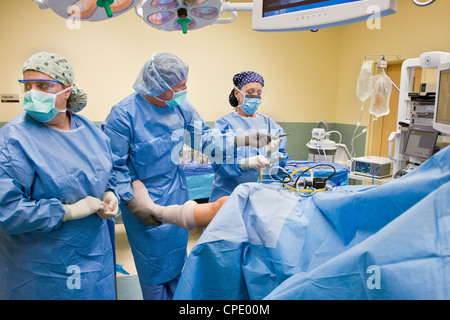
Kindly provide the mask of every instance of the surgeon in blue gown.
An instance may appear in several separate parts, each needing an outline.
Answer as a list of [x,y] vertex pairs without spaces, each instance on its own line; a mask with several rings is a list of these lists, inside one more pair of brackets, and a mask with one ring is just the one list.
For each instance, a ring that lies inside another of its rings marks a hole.
[[[262,76],[255,72],[251,71],[244,71],[233,76],[233,83],[234,87],[229,96],[229,103],[235,110],[219,119],[215,122],[215,129],[219,129],[222,133],[233,132],[238,134],[249,132],[263,132],[272,134],[274,137],[286,133],[272,118],[257,112],[262,101],[261,97],[264,85],[264,80]],[[248,146],[238,148],[233,161],[225,161],[221,163],[211,163],[215,173],[213,186],[210,198],[211,203],[215,201],[221,197],[230,195],[239,184],[249,182],[257,182],[261,169],[266,168],[273,164],[283,166],[287,163],[282,159],[287,157],[286,148],[287,142],[285,138],[273,140],[268,146],[259,149]],[[268,160],[272,157],[272,161]]]
[[113,158],[108,137],[94,124],[76,113],[86,105],[86,93],[73,82],[73,71],[66,59],[56,54],[41,52],[32,56],[23,66],[24,101],[22,108],[26,111],[13,119],[0,130],[0,299],[115,299],[114,260],[112,238],[108,224],[118,211],[118,200],[114,193],[116,186],[111,178],[113,173]]
[[185,261],[188,236],[188,232],[182,228],[168,223],[154,223],[148,218],[135,213],[145,211],[132,204],[139,200],[136,196],[135,182],[143,182],[152,201],[160,206],[189,205],[185,175],[178,157],[185,142],[197,150],[204,151],[207,147],[214,146],[207,152],[213,156],[217,153],[225,155],[228,146],[234,151],[236,146],[252,141],[259,145],[258,139],[246,139],[242,134],[238,137],[215,134],[204,122],[187,98],[188,65],[175,55],[161,52],[145,63],[133,86],[136,91],[114,106],[102,126],[103,130],[111,139],[112,151],[119,157],[115,166],[126,169],[117,173],[117,182],[129,182],[119,189],[124,223],[136,266],[144,299],[171,299]]

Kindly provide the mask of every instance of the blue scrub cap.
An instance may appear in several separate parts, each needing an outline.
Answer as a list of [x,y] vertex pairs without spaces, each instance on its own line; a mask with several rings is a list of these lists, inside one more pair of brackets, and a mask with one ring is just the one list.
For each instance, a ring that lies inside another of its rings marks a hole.
[[[251,71],[244,71],[234,76],[233,79],[234,86],[239,89],[246,84],[253,82],[257,82],[264,86],[264,80],[262,76],[255,72]],[[238,107],[238,101],[236,97],[234,95],[234,87],[229,96],[229,100],[230,104],[234,107]]]
[[173,54],[167,53],[160,53],[154,55],[151,60],[145,63],[136,80],[133,86],[134,90],[139,93],[151,96],[158,96],[173,86],[187,78],[189,70],[188,65],[182,60]]

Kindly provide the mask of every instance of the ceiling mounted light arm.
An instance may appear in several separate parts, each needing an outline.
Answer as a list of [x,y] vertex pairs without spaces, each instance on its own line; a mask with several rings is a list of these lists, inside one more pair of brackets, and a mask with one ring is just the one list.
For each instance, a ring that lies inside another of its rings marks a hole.
[[215,21],[215,24],[225,24],[234,22],[237,18],[237,11],[250,11],[250,13],[253,9],[253,3],[236,3],[225,2],[222,6],[222,12],[227,12],[231,13],[234,17],[226,18],[220,18]]
[[48,8],[48,6],[46,2],[44,1],[46,0],[33,0],[33,2],[39,6],[39,8],[43,10]]

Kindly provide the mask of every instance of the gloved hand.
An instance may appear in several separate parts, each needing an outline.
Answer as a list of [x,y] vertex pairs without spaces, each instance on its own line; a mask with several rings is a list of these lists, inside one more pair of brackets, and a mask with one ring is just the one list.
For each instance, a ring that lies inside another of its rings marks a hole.
[[134,196],[126,205],[129,211],[147,226],[157,226],[162,225],[160,221],[155,220],[150,209],[151,207],[155,205],[148,193],[148,191],[144,184],[140,180],[132,181],[132,187]]
[[271,142],[271,136],[272,135],[259,132],[252,132],[247,134],[237,135],[235,137],[235,147],[250,146],[256,148],[260,148],[265,146],[269,143]]
[[103,219],[110,219],[116,216],[118,212],[118,200],[114,193],[111,191],[107,191],[103,193],[102,198],[103,203],[104,202],[105,206],[105,210],[100,210],[96,213]]
[[65,210],[65,214],[63,217],[63,221],[80,219],[88,216],[100,210],[105,210],[106,208],[105,204],[101,200],[94,197],[89,196],[78,201],[73,204],[67,205],[68,204],[63,204]]
[[132,186],[134,194],[134,198],[127,203],[127,207],[130,211],[133,214],[142,222],[147,225],[159,225],[164,222],[179,226],[187,230],[198,228],[194,218],[194,209],[197,204],[195,201],[187,201],[185,204],[181,205],[159,206],[152,201],[144,184],[140,180],[132,181]]
[[251,169],[260,170],[261,168],[265,168],[270,166],[271,164],[270,160],[269,160],[265,157],[261,155],[251,157],[242,159],[240,165],[241,163],[241,169],[244,171]]

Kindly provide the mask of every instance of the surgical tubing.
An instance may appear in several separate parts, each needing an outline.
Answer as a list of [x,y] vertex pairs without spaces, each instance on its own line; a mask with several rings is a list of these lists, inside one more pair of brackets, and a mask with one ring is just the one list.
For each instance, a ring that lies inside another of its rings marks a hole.
[[[306,187],[302,189],[299,188],[299,184],[298,182],[300,177],[307,171],[309,171],[312,179],[314,179],[314,175],[311,169],[315,167],[323,166],[327,166],[332,168],[335,171],[325,178],[324,179],[325,181],[331,178],[336,173],[336,169],[332,166],[327,164],[320,164],[302,168],[296,170],[289,175],[283,168],[283,170],[286,175],[285,178],[289,176],[289,181],[281,180],[278,176],[278,172],[276,176],[278,180],[284,183],[284,187],[297,192],[301,197],[307,197],[311,196],[317,192],[320,192],[326,190],[326,188],[317,189],[313,187]],[[292,181],[293,176],[300,171],[302,171],[296,179],[293,187],[287,184]]]
[[311,179],[313,179],[314,175],[312,170],[309,168],[306,167],[298,169],[291,173],[290,177],[292,177],[298,172],[303,171],[295,181],[294,183],[294,187],[288,185],[284,185],[284,187],[297,192],[298,195],[304,197],[309,197],[316,193],[318,191],[322,191],[326,189],[321,189],[317,190],[314,188],[306,188],[306,187],[302,189],[299,188],[299,184],[297,183],[298,179],[304,172],[309,171],[311,176]]
[[[275,181],[276,180],[272,178],[272,174],[271,173],[272,169],[281,169],[286,175],[290,175],[288,173],[283,167],[279,166],[271,166],[269,169],[269,175],[270,179]],[[259,172],[260,182],[262,179],[262,171]],[[281,181],[278,177],[276,178]],[[278,173],[277,171],[276,175],[276,177]]]

